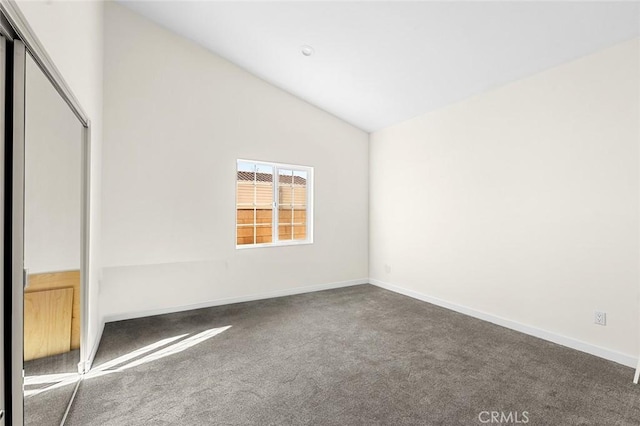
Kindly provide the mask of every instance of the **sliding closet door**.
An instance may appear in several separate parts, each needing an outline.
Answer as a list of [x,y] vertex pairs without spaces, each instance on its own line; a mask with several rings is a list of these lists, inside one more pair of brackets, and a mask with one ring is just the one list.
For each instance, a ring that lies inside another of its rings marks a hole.
[[82,306],[85,293],[87,246],[86,169],[88,151],[86,145],[87,130],[49,75],[21,41],[13,42],[12,87],[12,110],[11,173],[11,319],[11,425],[40,426],[58,426],[63,423],[78,385],[82,366],[80,352],[83,331],[82,320],[85,311]]
[[32,55],[27,51],[24,105],[24,268],[26,277],[24,289],[24,426],[59,426],[64,418],[66,410],[73,396],[79,376],[81,329],[82,269],[82,225],[83,199],[82,168],[84,127]]

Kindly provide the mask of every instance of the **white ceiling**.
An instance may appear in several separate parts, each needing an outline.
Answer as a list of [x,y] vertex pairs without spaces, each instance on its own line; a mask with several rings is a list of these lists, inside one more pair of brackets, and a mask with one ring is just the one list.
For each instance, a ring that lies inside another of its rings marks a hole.
[[[194,41],[269,82],[367,131],[374,131],[584,55],[640,35],[640,2],[392,2],[247,2],[121,1],[121,3],[167,28]],[[316,53],[309,58],[301,54],[300,45],[312,45]]]

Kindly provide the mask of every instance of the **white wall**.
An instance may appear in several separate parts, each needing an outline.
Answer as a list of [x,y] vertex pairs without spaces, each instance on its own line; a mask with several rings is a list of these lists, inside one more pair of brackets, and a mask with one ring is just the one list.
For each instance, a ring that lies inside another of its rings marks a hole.
[[30,274],[74,270],[80,270],[81,254],[81,194],[83,126],[32,58],[27,55],[26,66],[25,111],[25,138],[24,265]]
[[[639,67],[638,40],[632,40],[437,111],[429,113],[372,134],[370,150],[370,275],[373,279],[466,308],[605,349],[629,361],[638,356],[639,280]],[[594,325],[594,310],[607,311],[607,327]]]
[[96,1],[30,1],[18,1],[18,5],[32,28],[90,118],[92,123],[91,142],[91,186],[90,204],[91,214],[90,225],[91,229],[89,285],[89,348],[93,347],[99,335],[101,326],[98,308],[98,293],[100,274],[101,224],[100,226],[102,121],[103,91],[103,3]]
[[[105,139],[103,161],[103,250],[105,270],[101,296],[102,310],[108,318],[132,316],[223,300],[299,290],[305,287],[367,278],[368,274],[368,134],[255,77],[223,59],[116,4],[105,5]],[[238,158],[315,166],[315,230],[313,245],[235,250],[235,165]]]

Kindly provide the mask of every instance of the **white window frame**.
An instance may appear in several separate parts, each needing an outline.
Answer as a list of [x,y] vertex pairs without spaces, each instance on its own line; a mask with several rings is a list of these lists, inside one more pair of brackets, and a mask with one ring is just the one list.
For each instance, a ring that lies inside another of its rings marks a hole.
[[[235,245],[238,250],[269,247],[277,247],[313,244],[313,236],[314,210],[313,205],[314,195],[314,168],[310,166],[295,165],[289,164],[254,160],[244,159],[237,159],[235,166],[235,192],[234,206],[235,212]],[[238,223],[237,217],[238,177],[238,164],[241,162],[273,167],[273,200],[272,207],[273,211],[272,218],[272,243],[247,244],[237,245]],[[278,194],[279,186],[279,169],[283,169],[307,173],[306,204],[306,239],[302,240],[286,240],[280,241],[278,229],[279,227],[279,198]]]

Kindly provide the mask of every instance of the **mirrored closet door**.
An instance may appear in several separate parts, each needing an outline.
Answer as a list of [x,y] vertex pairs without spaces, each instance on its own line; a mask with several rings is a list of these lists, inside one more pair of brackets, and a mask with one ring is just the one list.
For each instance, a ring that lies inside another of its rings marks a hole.
[[[13,76],[12,265],[12,357],[12,423],[18,425],[58,426],[62,424],[81,377],[81,346],[82,342],[86,268],[86,193],[85,175],[86,159],[86,128],[24,44],[17,40],[13,44]],[[18,368],[25,378],[16,377]]]
[[25,68],[24,241],[24,268],[26,281],[24,285],[24,397],[25,425],[59,425],[75,387],[80,359],[81,241],[81,192],[82,172],[81,167],[83,127],[66,103],[55,89],[31,56],[26,54]]

